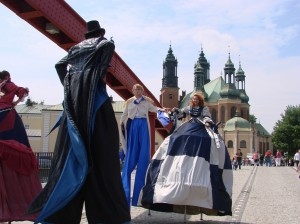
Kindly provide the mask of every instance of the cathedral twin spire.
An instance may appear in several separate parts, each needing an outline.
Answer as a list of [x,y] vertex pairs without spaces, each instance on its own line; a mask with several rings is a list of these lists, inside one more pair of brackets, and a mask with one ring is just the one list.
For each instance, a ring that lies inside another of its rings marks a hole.
[[[222,88],[219,95],[223,98],[241,98],[242,102],[248,103],[249,99],[245,91],[245,77],[243,69],[242,71],[240,60],[239,63],[239,67],[235,75],[235,69],[234,65],[231,60],[229,52],[228,60],[225,65],[224,70],[224,76],[225,84]],[[203,48],[201,46],[201,51],[199,57],[194,66],[194,91],[201,91],[204,95],[207,99],[207,93],[205,92],[204,85],[210,82],[210,64],[205,57],[203,52]],[[163,88],[167,87],[178,88],[178,83],[177,68],[178,62],[174,55],[170,44],[167,56],[163,64],[163,73],[162,86]]]
[[177,67],[178,63],[177,60],[173,54],[173,51],[170,44],[169,50],[165,60],[163,63],[163,72],[162,87],[174,87],[178,88],[178,84]]

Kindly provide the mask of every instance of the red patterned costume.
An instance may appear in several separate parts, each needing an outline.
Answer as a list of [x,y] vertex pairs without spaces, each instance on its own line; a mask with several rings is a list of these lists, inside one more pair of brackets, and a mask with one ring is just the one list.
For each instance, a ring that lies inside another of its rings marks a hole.
[[38,166],[36,158],[31,149],[24,126],[20,117],[14,109],[15,104],[13,101],[15,96],[19,97],[19,101],[28,94],[28,89],[16,86],[10,79],[7,71],[8,79],[3,78],[5,73],[1,72],[0,81],[0,222],[5,222],[31,220],[32,222],[36,217],[35,213],[30,215],[26,214],[30,203],[42,189],[38,176]]

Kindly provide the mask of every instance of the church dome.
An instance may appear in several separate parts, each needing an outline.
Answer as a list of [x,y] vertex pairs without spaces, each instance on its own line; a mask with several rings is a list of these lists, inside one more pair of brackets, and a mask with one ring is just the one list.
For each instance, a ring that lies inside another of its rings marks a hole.
[[171,47],[171,45],[170,45],[167,56],[166,57],[166,61],[176,61],[175,57],[173,53],[173,51]]
[[220,92],[220,96],[223,98],[236,98],[240,96],[240,95],[239,91],[235,88],[234,84],[225,84],[222,88]]
[[239,67],[236,73],[236,75],[240,76],[244,76],[245,73],[242,69],[240,64]]
[[230,58],[230,55],[228,59],[228,60],[225,65],[225,68],[234,68],[234,64],[232,62]]
[[250,122],[243,118],[237,115],[235,117],[231,119],[226,122],[223,130],[226,131],[243,130],[248,130],[248,132],[251,128]]
[[244,90],[240,90],[240,98],[242,103],[248,103],[249,99],[249,98],[245,92]]
[[204,54],[202,48],[201,50],[201,54],[200,52],[199,59],[198,60],[200,64],[207,64],[207,60]]

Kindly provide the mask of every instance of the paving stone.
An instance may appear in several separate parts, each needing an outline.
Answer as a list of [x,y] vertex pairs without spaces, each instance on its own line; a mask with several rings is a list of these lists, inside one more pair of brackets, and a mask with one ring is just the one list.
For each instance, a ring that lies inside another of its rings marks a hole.
[[[177,224],[181,223],[202,224],[232,224],[236,223],[245,224],[296,224],[300,223],[300,184],[299,173],[296,172],[294,167],[268,167],[242,166],[242,170],[233,170],[233,216],[220,217],[203,215],[200,221],[200,215],[187,215],[185,218],[183,214],[169,213],[165,213],[152,211],[150,216],[148,210],[140,207],[131,207],[132,224]],[[83,212],[81,224],[88,224],[87,220],[85,216],[85,212]],[[28,224],[33,222],[11,222],[16,223]],[[132,175],[132,183],[134,180],[134,172]]]

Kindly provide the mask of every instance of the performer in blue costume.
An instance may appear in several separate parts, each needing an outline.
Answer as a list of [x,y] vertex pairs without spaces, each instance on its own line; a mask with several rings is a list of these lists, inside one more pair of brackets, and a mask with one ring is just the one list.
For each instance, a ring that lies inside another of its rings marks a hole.
[[136,207],[140,192],[145,183],[145,177],[146,171],[150,161],[150,131],[149,118],[148,113],[151,112],[164,111],[164,109],[157,107],[153,105],[153,100],[143,95],[144,88],[139,84],[135,84],[132,89],[134,96],[126,101],[125,108],[121,117],[120,121],[121,125],[121,129],[123,130],[122,143],[125,154],[125,159],[122,172],[122,179],[128,205],[130,208],[131,178],[131,173],[137,165],[132,200],[131,204]]
[[172,134],[165,139],[153,156],[147,172],[146,183],[142,191],[141,203],[144,208],[158,211],[191,214],[197,214],[204,213],[208,215],[231,215],[232,199],[232,190],[233,178],[231,162],[227,149],[220,135],[218,134],[216,126],[211,119],[210,113],[208,109],[204,104],[204,98],[202,94],[195,92],[190,101],[190,105],[180,110],[174,109],[180,113],[188,115],[190,119],[181,124]]
[[121,181],[119,157],[119,139],[118,128],[111,102],[107,94],[106,87],[104,80],[106,72],[114,52],[114,43],[103,38],[105,31],[98,22],[94,20],[87,23],[87,32],[85,36],[85,40],[70,49],[68,55],[55,65],[60,79],[64,87],[64,108],[62,116],[54,154],[54,158],[48,182],[41,193],[31,205],[30,212],[42,211],[35,222],[61,224],[71,223],[73,224],[80,223],[82,212],[84,204],[87,218],[89,224],[104,223],[111,223],[118,224],[130,222],[130,215]]

